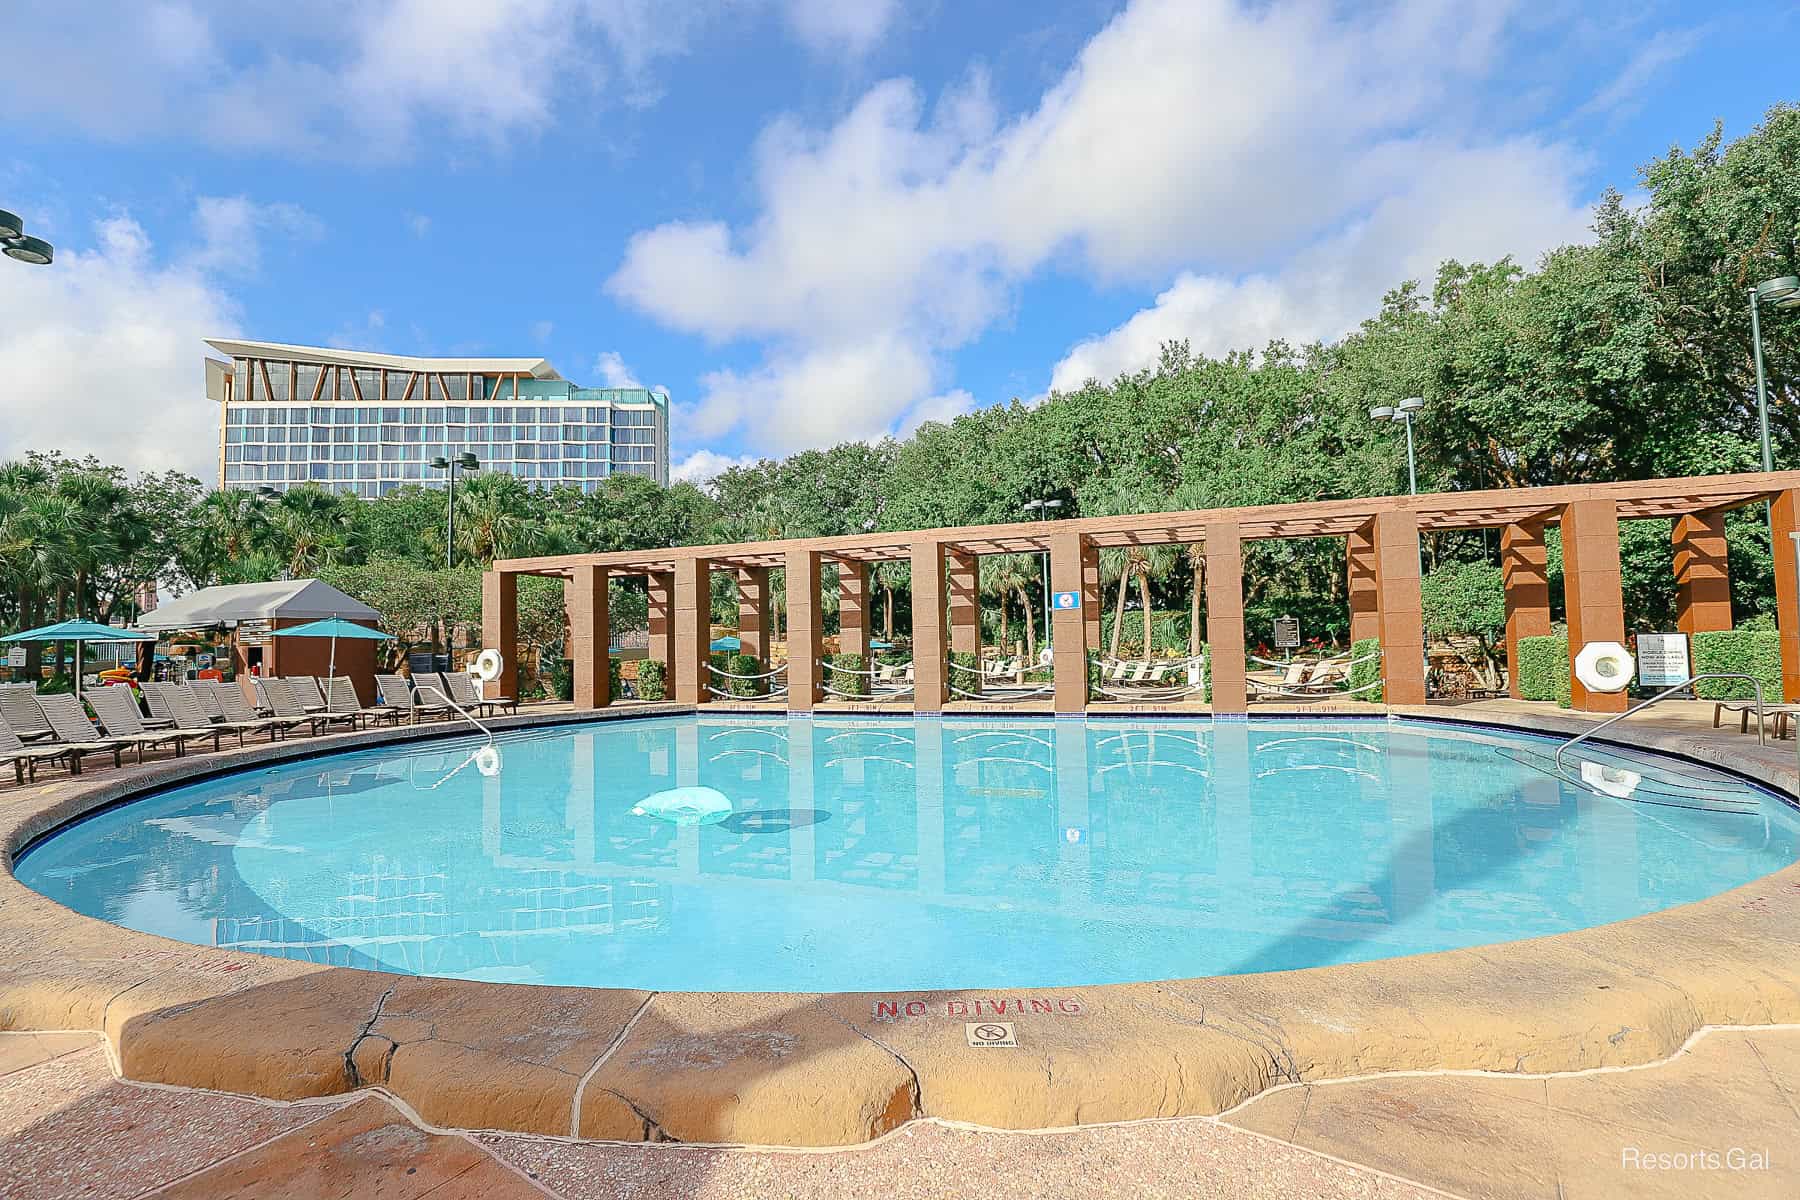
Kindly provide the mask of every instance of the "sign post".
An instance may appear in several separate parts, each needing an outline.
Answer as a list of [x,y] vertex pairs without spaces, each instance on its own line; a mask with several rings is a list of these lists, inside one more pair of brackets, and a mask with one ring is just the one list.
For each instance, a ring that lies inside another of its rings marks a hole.
[[1675,686],[1687,681],[1690,677],[1688,636],[1681,633],[1667,634],[1639,634],[1637,642],[1638,683],[1641,687],[1654,690]]
[[1277,617],[1274,623],[1275,647],[1280,650],[1295,650],[1301,645],[1300,632],[1300,623],[1298,619],[1290,616]]

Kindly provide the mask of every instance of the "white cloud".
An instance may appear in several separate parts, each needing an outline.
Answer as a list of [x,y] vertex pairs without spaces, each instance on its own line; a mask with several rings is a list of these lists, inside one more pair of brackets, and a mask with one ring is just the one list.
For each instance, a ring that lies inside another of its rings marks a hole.
[[1658,31],[1637,50],[1618,75],[1582,106],[1577,115],[1605,114],[1618,119],[1641,108],[1645,92],[1668,68],[1688,55],[1699,45],[1704,31],[1699,29]]
[[532,323],[529,329],[529,335],[533,341],[541,345],[548,342],[554,331],[554,323],[547,319],[541,319]]
[[593,370],[601,377],[602,386],[610,388],[639,388],[643,386],[636,378],[619,353],[615,351],[605,351],[598,356]]
[[859,57],[873,47],[887,31],[900,10],[898,0],[786,0],[786,17],[793,30],[804,44],[818,53],[846,53]]
[[702,485],[730,468],[753,465],[757,460],[754,456],[732,457],[702,449],[694,452],[671,467],[671,480],[675,482],[690,482]]
[[432,224],[432,218],[428,215],[413,213],[409,213],[404,215],[404,223],[414,237],[422,239],[429,234]]
[[[637,233],[607,286],[611,294],[672,327],[719,341],[754,337],[768,344],[760,367],[706,376],[700,401],[685,414],[706,437],[735,432],[754,448],[771,451],[894,430],[945,387],[948,355],[1009,314],[1019,285],[1044,269],[1079,273],[1102,283],[1166,281],[1182,271],[1223,282],[1267,276],[1267,319],[1232,311],[1247,330],[1333,322],[1404,277],[1394,252],[1428,240],[1400,224],[1403,214],[1435,231],[1432,252],[1462,252],[1463,244],[1533,251],[1568,230],[1577,158],[1560,147],[1468,134],[1470,98],[1492,80],[1506,48],[1506,5],[1402,5],[1372,14],[1298,2],[1240,5],[1227,0],[1137,0],[1094,37],[1030,112],[1007,120],[997,113],[979,72],[930,104],[908,80],[872,86],[833,127],[815,130],[785,118],[768,126],[754,151],[758,213],[744,225],[681,220]],[[1282,262],[1327,270],[1343,294],[1313,315],[1300,303]],[[1486,155],[1522,165],[1526,175],[1504,189],[1511,211],[1487,202],[1493,172],[1475,169]]]
[[426,131],[491,142],[546,127],[560,104],[593,105],[610,97],[640,103],[658,94],[653,63],[684,48],[691,27],[709,12],[704,5],[648,0],[328,0],[293,6],[273,0],[159,0],[92,0],[84,4],[38,5],[30,18],[8,24],[10,67],[0,78],[0,97],[12,111],[61,120],[90,134],[127,141],[150,136],[199,140],[225,147],[334,153],[351,137],[362,151],[404,155]]
[[12,269],[0,291],[0,376],[9,381],[0,394],[0,460],[34,449],[96,454],[106,461],[137,469],[184,468],[206,481],[216,479],[218,405],[205,397],[202,363],[204,336],[234,336],[240,322],[236,304],[201,264],[210,256],[206,247],[177,262],[158,262],[149,234],[129,216],[116,216],[97,225],[95,247],[87,251],[60,247],[53,267]]
[[324,224],[300,206],[285,202],[261,204],[240,195],[233,197],[201,197],[196,201],[195,222],[202,246],[192,265],[219,273],[249,277],[260,273],[261,253],[265,237],[272,234],[291,240],[316,241],[324,236]]
[[1297,344],[1340,337],[1372,313],[1375,300],[1406,277],[1430,282],[1442,260],[1493,261],[1510,254],[1528,266],[1541,252],[1581,237],[1589,225],[1591,210],[1574,195],[1567,181],[1579,170],[1567,151],[1527,139],[1476,150],[1416,149],[1420,167],[1405,186],[1380,201],[1371,213],[1336,235],[1306,246],[1277,271],[1236,276],[1182,272],[1153,304],[1106,333],[1075,346],[1052,370],[1050,388],[1070,392],[1091,378],[1106,382],[1119,374],[1154,365],[1165,342],[1187,339],[1196,351],[1216,356],[1235,350],[1259,350],[1276,337]]

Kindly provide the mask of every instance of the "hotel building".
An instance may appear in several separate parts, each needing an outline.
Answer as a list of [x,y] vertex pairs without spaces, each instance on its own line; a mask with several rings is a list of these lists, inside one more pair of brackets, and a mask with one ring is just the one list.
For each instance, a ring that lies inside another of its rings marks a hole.
[[225,358],[205,360],[207,396],[220,404],[219,487],[229,489],[271,488],[280,491],[308,482],[371,499],[404,484],[442,482],[445,473],[430,466],[433,458],[473,453],[485,469],[513,474],[537,487],[572,486],[591,492],[613,473],[636,473],[666,485],[669,476],[668,397],[643,388],[582,388],[565,379],[543,358],[425,358],[216,338],[206,343]]

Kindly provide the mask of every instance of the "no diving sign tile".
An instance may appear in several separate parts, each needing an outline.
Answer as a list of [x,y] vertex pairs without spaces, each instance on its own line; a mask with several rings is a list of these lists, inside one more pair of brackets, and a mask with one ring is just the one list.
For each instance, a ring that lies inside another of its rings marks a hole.
[[1018,1044],[1015,1032],[1014,1022],[966,1022],[965,1031],[968,1045],[972,1047],[997,1048],[1017,1048]]

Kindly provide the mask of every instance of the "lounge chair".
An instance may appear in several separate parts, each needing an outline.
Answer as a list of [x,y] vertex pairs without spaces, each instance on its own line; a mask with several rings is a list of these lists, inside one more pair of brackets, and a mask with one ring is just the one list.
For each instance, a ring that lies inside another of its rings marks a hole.
[[0,713],[18,738],[27,743],[37,740],[50,738],[52,731],[36,703],[35,688],[28,684],[21,686],[8,686],[0,689]]
[[309,713],[319,713],[327,711],[329,707],[318,678],[306,676],[291,676],[286,678],[302,708]]
[[207,729],[150,730],[146,727],[131,688],[127,686],[107,686],[92,690],[87,695],[87,700],[109,736],[135,739],[140,762],[146,748],[157,746],[172,746],[178,756],[184,754],[188,740],[211,738],[217,747],[217,734]]
[[191,741],[211,736],[214,751],[220,750],[224,734],[236,732],[242,745],[242,733],[216,722],[202,709],[192,689],[171,683],[147,682],[142,685],[146,702],[153,716],[172,730],[187,735]]
[[3,715],[0,715],[0,762],[9,762],[14,766],[16,782],[25,784],[28,772],[31,781],[35,781],[37,765],[42,762],[50,762],[62,757],[69,766],[69,750],[53,745],[27,745],[21,741]]
[[517,713],[517,699],[505,697],[485,698],[478,693],[472,678],[465,672],[448,672],[439,674],[448,690],[449,697],[464,708],[477,710],[482,715],[490,715],[494,710],[505,709]]
[[228,724],[251,730],[268,732],[272,741],[277,734],[284,736],[293,729],[308,723],[305,718],[259,716],[245,699],[241,690],[235,682],[216,682],[211,685],[211,690],[221,709]]
[[416,725],[421,715],[434,715],[447,718],[455,711],[440,698],[437,702],[415,699],[410,681],[398,674],[378,674],[375,678],[384,702],[409,718]]
[[153,714],[165,715],[180,728],[209,731],[215,735],[215,750],[224,734],[236,735],[240,746],[244,745],[244,733],[262,731],[265,727],[261,721],[243,722],[227,722],[215,717],[202,706],[210,698],[210,687],[190,686],[172,683],[150,683],[145,685],[145,692]]
[[68,751],[71,774],[80,774],[82,759],[88,755],[111,753],[116,767],[122,766],[122,751],[134,744],[132,739],[103,737],[88,716],[82,703],[69,693],[36,696],[37,703],[56,740],[51,744]]
[[289,679],[270,678],[261,681],[264,692],[277,718],[291,718],[310,724],[311,731],[316,735],[324,728],[332,724],[348,724],[353,730],[359,725],[359,717],[352,713],[306,712]]
[[328,703],[328,710],[337,713],[355,713],[365,722],[388,720],[397,724],[402,714],[390,705],[362,706],[351,679],[343,677],[333,677],[325,680],[324,685]]

